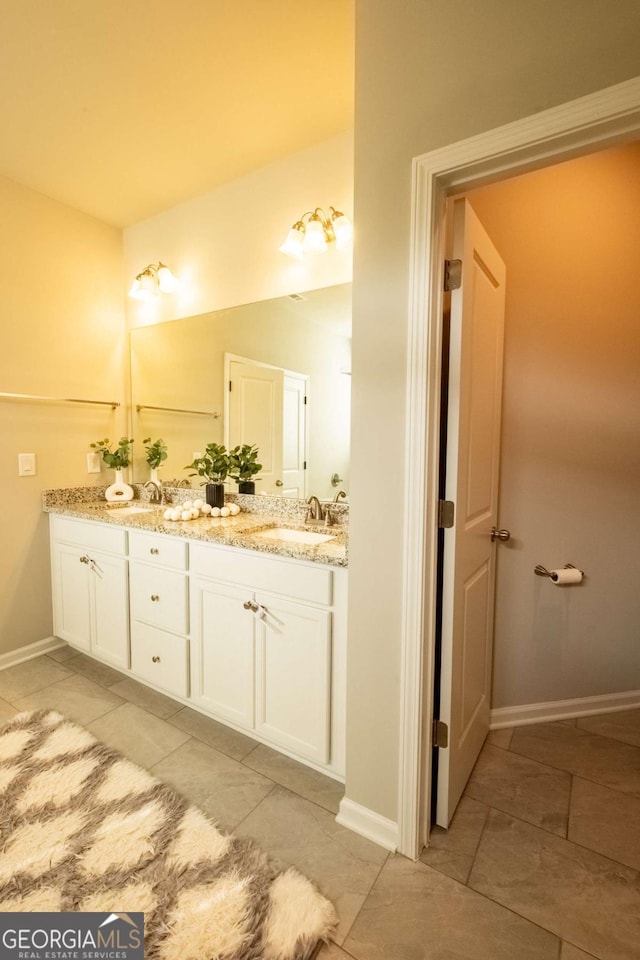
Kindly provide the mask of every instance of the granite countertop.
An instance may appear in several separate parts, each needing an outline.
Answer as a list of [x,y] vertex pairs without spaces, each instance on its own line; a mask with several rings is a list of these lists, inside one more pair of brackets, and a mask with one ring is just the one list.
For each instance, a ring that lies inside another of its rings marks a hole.
[[[345,523],[328,527],[307,525],[299,518],[285,512],[242,512],[235,516],[215,518],[205,517],[189,521],[167,521],[163,515],[166,507],[139,499],[111,505],[94,497],[98,491],[93,491],[93,499],[75,498],[62,491],[45,491],[43,498],[43,510],[50,513],[125,527],[131,529],[175,536],[188,540],[241,548],[268,554],[335,566],[344,567],[348,566],[348,535]],[[331,536],[330,540],[313,545],[272,538],[263,538],[255,534],[275,528],[295,530]]]

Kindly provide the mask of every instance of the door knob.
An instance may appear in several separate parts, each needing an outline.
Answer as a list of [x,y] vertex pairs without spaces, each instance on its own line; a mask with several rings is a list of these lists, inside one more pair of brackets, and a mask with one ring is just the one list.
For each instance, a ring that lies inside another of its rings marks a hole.
[[278,480],[274,482],[276,486],[280,487],[284,485],[282,480]]
[[249,610],[254,613],[255,613],[259,610],[259,606],[256,602],[252,600],[247,600],[243,605],[244,609]]
[[508,529],[498,529],[494,526],[491,530],[491,539],[494,543],[497,539],[501,542],[505,542],[509,541],[511,535]]

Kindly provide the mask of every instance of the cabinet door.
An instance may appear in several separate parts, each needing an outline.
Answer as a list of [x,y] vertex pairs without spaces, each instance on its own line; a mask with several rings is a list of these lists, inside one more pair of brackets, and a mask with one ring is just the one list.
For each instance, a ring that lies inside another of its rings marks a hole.
[[252,728],[254,719],[254,615],[242,605],[253,596],[250,591],[194,577],[191,584],[191,606],[192,628],[191,643],[192,699],[210,712],[247,728]]
[[258,622],[256,657],[256,731],[269,740],[318,763],[328,763],[330,758],[330,685],[331,653],[331,614],[327,611],[265,595],[257,594],[256,599],[266,610],[266,617]]
[[129,637],[127,560],[122,557],[116,557],[90,551],[89,576],[92,595],[93,624],[91,649],[96,655],[118,667],[127,669],[129,665]]
[[85,552],[79,547],[59,542],[53,542],[52,550],[54,634],[74,646],[89,651],[91,634],[91,608],[90,571]]

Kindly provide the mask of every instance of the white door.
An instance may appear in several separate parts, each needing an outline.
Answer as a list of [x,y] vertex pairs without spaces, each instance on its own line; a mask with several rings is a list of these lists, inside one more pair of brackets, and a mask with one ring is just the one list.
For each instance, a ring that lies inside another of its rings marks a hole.
[[455,502],[455,524],[444,535],[441,690],[440,717],[449,727],[448,748],[439,748],[436,823],[447,828],[488,732],[490,707],[496,546],[490,531],[497,526],[505,285],[505,266],[467,200],[457,200],[453,207],[453,258],[462,260],[462,286],[451,294],[451,326],[446,468],[446,499]]
[[229,361],[229,417],[228,444],[230,448],[242,444],[257,445],[259,452],[259,461],[262,467],[256,489],[257,493],[280,494],[283,486],[282,471],[283,427],[283,371],[275,368],[237,361]]
[[62,542],[54,542],[52,551],[54,632],[56,636],[66,641],[75,647],[89,651],[91,644],[91,604],[90,573],[85,550],[79,547]]
[[265,594],[256,594],[256,601],[265,608],[266,616],[258,622],[256,658],[256,731],[267,739],[317,763],[327,764],[330,756],[331,615],[328,611]]
[[192,681],[191,694],[193,701],[215,715],[249,729],[254,725],[254,615],[244,607],[244,603],[253,598],[253,591],[194,577],[191,583],[192,630],[191,635],[191,671]]
[[283,421],[283,469],[282,473],[283,485],[281,492],[283,496],[302,499],[306,497],[305,473],[306,467],[306,425],[307,381],[305,377],[284,373]]
[[129,613],[127,559],[120,557],[115,557],[91,551],[90,575],[93,607],[92,652],[115,666],[127,669],[129,665]]

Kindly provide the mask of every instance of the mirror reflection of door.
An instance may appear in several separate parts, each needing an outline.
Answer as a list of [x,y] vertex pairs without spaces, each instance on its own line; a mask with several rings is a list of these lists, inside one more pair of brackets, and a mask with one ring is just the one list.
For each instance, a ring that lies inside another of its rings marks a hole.
[[257,480],[256,493],[294,497],[305,497],[306,435],[306,402],[308,377],[248,359],[226,355],[225,360],[228,373],[228,395],[226,433],[226,443],[229,448],[244,444],[257,445],[262,469]]

